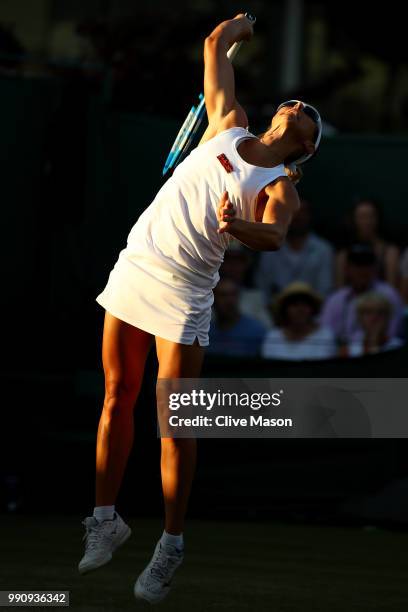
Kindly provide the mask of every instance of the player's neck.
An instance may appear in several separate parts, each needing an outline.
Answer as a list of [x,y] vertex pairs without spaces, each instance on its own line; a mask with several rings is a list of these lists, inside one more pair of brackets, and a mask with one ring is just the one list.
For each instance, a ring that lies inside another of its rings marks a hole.
[[262,135],[260,142],[265,146],[268,151],[268,155],[275,161],[278,163],[284,163],[284,160],[292,155],[297,143],[289,136],[285,133],[281,134],[277,131],[272,132],[268,132]]

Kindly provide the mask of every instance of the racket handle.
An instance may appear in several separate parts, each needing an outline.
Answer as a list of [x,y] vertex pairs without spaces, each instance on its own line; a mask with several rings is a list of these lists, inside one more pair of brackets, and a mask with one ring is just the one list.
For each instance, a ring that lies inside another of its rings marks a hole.
[[247,18],[252,24],[253,26],[256,22],[256,17],[250,13],[246,12],[245,15]]

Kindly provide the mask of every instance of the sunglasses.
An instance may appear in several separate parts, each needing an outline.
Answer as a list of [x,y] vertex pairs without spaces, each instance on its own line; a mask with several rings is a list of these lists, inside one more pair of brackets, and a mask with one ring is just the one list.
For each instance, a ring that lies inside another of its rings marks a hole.
[[[316,109],[312,106],[308,104],[301,102],[303,112],[309,117],[318,125],[321,123],[320,115]],[[300,101],[296,100],[292,100],[285,102],[280,105],[277,110],[279,110],[284,107],[293,107],[297,105]]]

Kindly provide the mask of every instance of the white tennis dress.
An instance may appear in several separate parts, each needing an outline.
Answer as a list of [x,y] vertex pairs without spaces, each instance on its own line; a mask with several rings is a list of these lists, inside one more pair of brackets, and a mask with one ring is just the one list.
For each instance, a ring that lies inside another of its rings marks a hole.
[[233,127],[222,132],[194,149],[176,169],[171,177],[162,187],[151,204],[141,215],[129,233],[126,247],[120,252],[105,288],[95,300],[116,317],[154,335],[179,343],[192,345],[197,337],[200,346],[207,346],[214,289],[219,279],[218,271],[231,237],[226,233],[218,234],[217,210],[222,193],[227,190],[231,201],[237,209],[237,217],[254,222],[257,197],[262,188],[280,176],[286,176],[283,164],[269,169],[244,162],[237,152],[237,146],[242,140],[257,137],[240,127]]

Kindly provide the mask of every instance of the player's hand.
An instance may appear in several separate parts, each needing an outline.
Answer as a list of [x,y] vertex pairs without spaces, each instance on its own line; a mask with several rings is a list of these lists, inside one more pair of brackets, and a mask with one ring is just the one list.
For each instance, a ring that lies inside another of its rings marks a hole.
[[236,217],[236,209],[230,201],[226,190],[221,197],[219,204],[217,213],[218,223],[219,226],[217,232],[221,234],[221,233],[228,232],[232,224]]
[[242,40],[249,41],[252,37],[254,33],[253,24],[246,16],[244,13],[240,13],[233,18],[233,20],[239,20],[243,29],[241,35],[240,40]]

